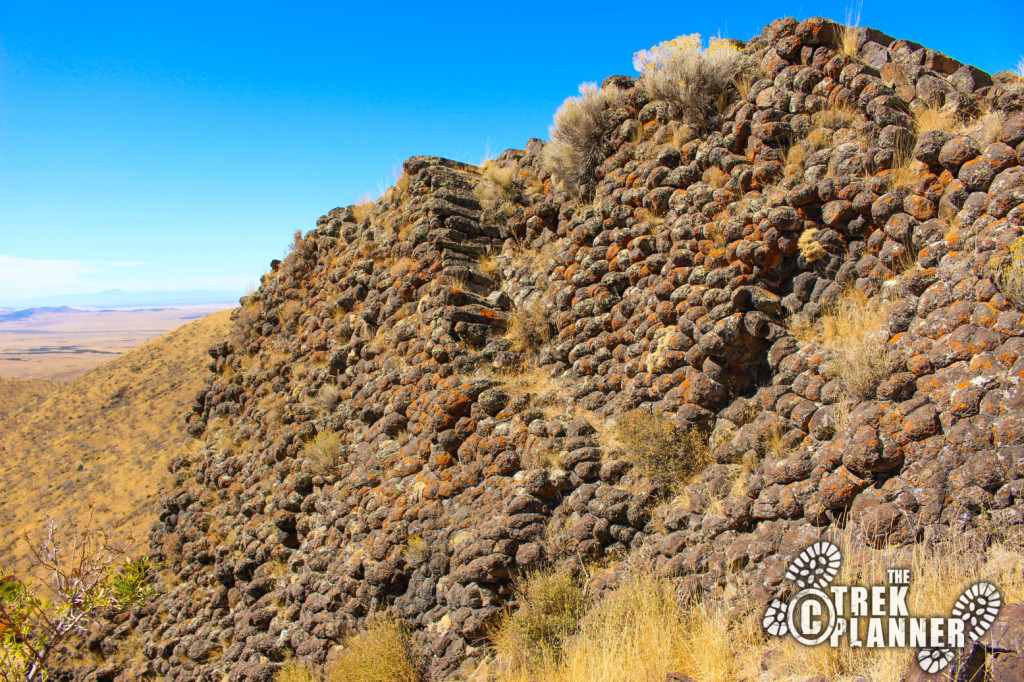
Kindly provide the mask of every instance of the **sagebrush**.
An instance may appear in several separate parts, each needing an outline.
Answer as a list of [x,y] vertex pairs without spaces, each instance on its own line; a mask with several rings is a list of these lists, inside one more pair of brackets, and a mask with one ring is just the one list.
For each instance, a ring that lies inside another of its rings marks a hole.
[[743,50],[731,41],[712,37],[707,47],[703,47],[701,36],[696,33],[678,37],[634,54],[634,66],[641,74],[641,82],[654,98],[670,102],[678,106],[685,120],[695,127],[702,128],[714,121],[729,101],[730,91],[737,91],[736,81],[745,68],[746,60]]
[[595,83],[584,83],[579,86],[579,96],[571,97],[564,101],[555,114],[554,125],[550,130],[551,142],[543,149],[543,162],[545,167],[564,182],[568,190],[576,196],[589,194],[595,180],[595,172],[599,164],[608,156],[611,146],[608,138],[611,126],[610,110],[621,98],[621,92],[615,87],[599,88]]

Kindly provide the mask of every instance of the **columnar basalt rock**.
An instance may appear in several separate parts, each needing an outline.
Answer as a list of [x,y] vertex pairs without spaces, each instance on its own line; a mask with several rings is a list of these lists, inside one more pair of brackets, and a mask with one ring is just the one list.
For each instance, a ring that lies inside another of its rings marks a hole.
[[[267,679],[289,654],[318,664],[371,613],[387,611],[411,625],[431,679],[445,679],[483,643],[519,572],[562,560],[644,557],[689,590],[711,589],[730,573],[765,598],[780,591],[788,558],[835,525],[852,527],[866,543],[913,542],[950,532],[971,533],[982,516],[1005,528],[1023,523],[1018,499],[1024,489],[1024,316],[1007,296],[999,271],[1024,226],[1024,100],[1020,84],[872,29],[856,29],[856,57],[837,50],[838,26],[818,19],[775,21],[742,48],[757,66],[748,89],[723,105],[721,129],[677,145],[681,113],[651,97],[636,79],[614,76],[604,84],[622,91],[611,112],[613,153],[597,168],[593,200],[577,200],[543,167],[541,140],[503,154],[493,163],[514,171],[515,210],[496,217],[473,191],[484,179],[477,167],[428,156],[408,159],[402,180],[373,205],[336,209],[321,218],[243,302],[232,338],[210,349],[212,378],[187,420],[198,449],[173,463],[177,486],[164,498],[151,549],[174,580],[131,619],[147,662],[121,676],[146,673],[170,679]],[[832,369],[827,348],[793,338],[790,320],[817,318],[848,289],[893,302],[883,344],[894,365],[866,399],[852,401]],[[713,463],[673,501],[593,426],[640,406],[711,434]],[[937,105],[965,119],[994,110],[993,125],[916,133],[914,114]],[[517,313],[541,309],[550,340],[527,349],[508,334]],[[327,464],[308,454],[319,434],[339,435]],[[529,370],[545,379],[542,386],[514,381]],[[915,178],[898,183],[900,166],[913,162]],[[807,230],[817,247],[806,254],[797,243]]]

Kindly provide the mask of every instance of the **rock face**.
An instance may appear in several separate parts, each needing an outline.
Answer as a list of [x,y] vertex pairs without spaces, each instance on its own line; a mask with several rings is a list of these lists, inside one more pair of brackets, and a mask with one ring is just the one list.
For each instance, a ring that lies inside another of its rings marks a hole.
[[[690,589],[710,589],[732,571],[765,600],[780,589],[790,557],[836,524],[856,529],[867,542],[914,542],[951,531],[970,534],[984,515],[1002,527],[1020,524],[1024,483],[1024,320],[993,263],[1005,263],[1024,225],[1024,101],[1021,90],[942,54],[870,29],[857,29],[857,58],[836,51],[837,26],[821,19],[775,21],[742,49],[757,66],[748,91],[723,107],[720,127],[673,147],[679,113],[627,77],[607,81],[624,91],[609,114],[611,154],[598,166],[592,201],[574,199],[541,164],[542,141],[500,155],[495,165],[513,171],[516,208],[503,215],[483,208],[474,190],[488,179],[478,168],[434,157],[411,157],[402,180],[373,206],[335,209],[319,220],[245,301],[231,339],[210,349],[212,381],[196,398],[187,428],[200,440],[196,452],[173,463],[178,485],[165,497],[151,548],[175,579],[131,619],[147,662],[120,674],[155,674],[170,680],[266,678],[288,654],[319,663],[372,612],[388,611],[411,625],[432,679],[445,679],[482,643],[518,572],[551,562],[642,554]],[[822,347],[794,339],[787,321],[795,316],[815,319],[847,289],[894,302],[883,345],[893,366],[865,396],[846,395]],[[655,509],[666,497],[592,426],[641,406],[714,434],[713,462],[682,496]],[[931,104],[964,114],[1002,111],[1001,123],[956,135],[939,130],[916,135],[913,115]],[[538,311],[548,329],[531,345],[510,334],[525,311]],[[899,186],[895,179],[901,148],[914,155],[916,178]],[[797,243],[809,228],[818,247],[806,258]],[[532,384],[509,380],[525,367],[536,367]],[[808,153],[796,163],[785,151],[802,144]],[[812,150],[804,140],[814,130],[822,146]]]

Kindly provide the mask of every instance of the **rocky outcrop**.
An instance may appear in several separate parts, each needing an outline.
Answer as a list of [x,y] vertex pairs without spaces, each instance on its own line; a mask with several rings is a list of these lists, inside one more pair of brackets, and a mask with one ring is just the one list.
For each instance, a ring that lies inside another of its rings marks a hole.
[[[372,612],[388,611],[411,625],[432,679],[449,677],[483,643],[519,572],[551,562],[643,555],[690,590],[709,590],[731,572],[764,600],[783,589],[785,565],[795,553],[834,526],[853,528],[867,544],[972,533],[983,518],[1003,527],[1019,525],[1024,474],[1024,317],[1007,293],[1002,270],[1024,226],[1024,98],[1018,85],[918,45],[858,28],[855,58],[836,50],[837,25],[821,19],[775,21],[742,49],[757,66],[747,89],[724,104],[719,129],[677,145],[681,113],[627,77],[606,83],[623,91],[610,113],[612,153],[598,166],[592,201],[576,200],[541,164],[542,141],[500,155],[495,165],[514,171],[515,209],[505,216],[481,205],[476,188],[488,180],[478,168],[428,156],[406,161],[403,179],[374,205],[334,210],[322,217],[244,302],[232,339],[210,349],[213,380],[195,401],[187,428],[199,439],[196,451],[172,464],[178,485],[164,498],[152,550],[175,580],[129,622],[142,637],[146,662],[133,672],[173,679],[267,679],[288,654],[319,663]],[[862,397],[847,394],[825,349],[792,336],[791,319],[814,319],[850,289],[893,302],[883,347],[892,361],[885,378]],[[672,499],[599,430],[602,422],[643,406],[712,435],[713,461],[682,496]],[[968,117],[995,110],[997,125],[916,134],[914,115],[931,105]],[[524,311],[539,311],[548,326],[532,345],[511,335]],[[905,152],[916,159],[911,183],[896,180]],[[325,445],[337,462],[311,457],[311,443]],[[809,229],[817,248],[804,254],[798,242]]]

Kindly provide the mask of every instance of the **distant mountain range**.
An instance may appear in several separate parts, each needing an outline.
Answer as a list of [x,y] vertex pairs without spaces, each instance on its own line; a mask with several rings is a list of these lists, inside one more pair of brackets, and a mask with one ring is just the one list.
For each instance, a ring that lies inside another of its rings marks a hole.
[[65,306],[59,307],[36,307],[17,310],[12,310],[5,308],[0,309],[0,322],[20,320],[29,318],[39,314],[50,313],[65,313],[82,312],[81,310]]
[[191,305],[222,304],[236,304],[242,293],[237,291],[215,290],[159,291],[128,292],[116,289],[92,293],[51,296],[20,300],[6,300],[0,310],[0,314],[15,309],[64,306],[93,308],[154,307],[171,307]]

